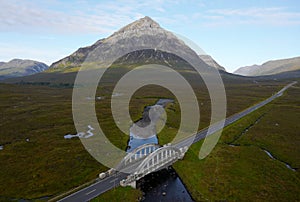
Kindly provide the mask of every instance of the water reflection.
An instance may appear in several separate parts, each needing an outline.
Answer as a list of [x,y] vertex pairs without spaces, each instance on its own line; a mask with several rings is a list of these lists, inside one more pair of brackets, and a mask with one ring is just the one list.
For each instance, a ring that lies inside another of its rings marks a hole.
[[138,187],[144,192],[144,196],[142,201],[146,202],[161,201],[170,201],[175,202],[180,201],[184,201],[188,202],[193,201],[190,195],[175,171],[174,172],[173,168],[168,168],[170,169],[166,169],[153,173],[152,173],[146,176],[139,181],[138,182]]
[[[147,202],[160,201],[169,201],[171,202],[184,201],[188,202],[193,201],[190,195],[177,174],[173,168],[169,167],[168,169],[164,169],[154,173],[152,173],[144,177],[137,182],[137,187],[141,189],[144,194],[143,201]],[[151,143],[158,144],[158,139],[155,133],[153,136],[147,138],[141,137],[140,138],[138,134],[134,134],[132,128],[130,130],[130,139],[126,151],[129,152],[133,151],[136,148],[142,145]],[[159,105],[165,107],[169,103],[174,101],[171,99],[159,99],[155,105],[145,107],[142,118],[136,123],[140,126],[146,126],[149,122],[149,112],[152,107]]]

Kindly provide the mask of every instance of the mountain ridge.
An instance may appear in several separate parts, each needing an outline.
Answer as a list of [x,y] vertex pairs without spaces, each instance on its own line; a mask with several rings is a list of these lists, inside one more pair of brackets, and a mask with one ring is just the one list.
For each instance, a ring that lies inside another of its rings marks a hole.
[[234,70],[234,74],[238,74],[244,76],[257,76],[272,75],[291,71],[300,70],[300,57],[292,57],[294,58],[290,58],[275,60],[271,60],[266,62],[261,65],[257,65],[247,66],[241,67],[235,71]]
[[26,59],[13,59],[7,62],[0,62],[0,80],[6,79],[8,78],[21,77],[31,75],[42,72],[48,69],[50,67],[44,63],[32,60]]

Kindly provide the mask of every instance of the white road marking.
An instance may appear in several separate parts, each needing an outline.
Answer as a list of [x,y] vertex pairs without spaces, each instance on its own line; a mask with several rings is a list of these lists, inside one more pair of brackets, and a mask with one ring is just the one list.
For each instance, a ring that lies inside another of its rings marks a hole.
[[94,192],[95,191],[97,190],[95,189],[87,193],[85,194],[88,195]]
[[116,181],[117,180],[119,179],[117,178],[114,179],[109,182],[112,183]]

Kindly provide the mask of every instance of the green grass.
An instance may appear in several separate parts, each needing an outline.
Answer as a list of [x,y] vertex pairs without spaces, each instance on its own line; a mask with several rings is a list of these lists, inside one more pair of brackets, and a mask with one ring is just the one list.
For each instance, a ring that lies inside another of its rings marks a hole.
[[[62,88],[58,85],[41,86],[23,83],[22,85],[16,85],[0,84],[0,145],[4,145],[4,149],[0,151],[0,177],[1,181],[0,188],[0,200],[6,200],[12,198],[36,199],[46,196],[56,196],[95,178],[99,172],[106,170],[107,168],[94,160],[84,148],[78,139],[64,140],[63,135],[76,133],[72,117],[72,111],[71,88]],[[241,82],[237,84],[227,84],[226,89],[228,96],[228,115],[235,113],[244,109],[267,97],[280,88],[284,83],[259,84]],[[173,98],[172,94],[168,91],[156,86],[146,86],[137,91],[131,101],[130,108],[130,113],[133,120],[138,120],[141,116],[144,106],[151,105],[156,102],[158,98]],[[111,142],[120,148],[125,149],[129,137],[121,132],[115,125],[111,116],[109,99],[105,99],[96,103],[96,108],[98,119]],[[166,109],[168,116],[166,126],[159,135],[160,144],[169,143],[175,135],[179,124],[180,109],[176,99],[174,104],[169,104]],[[200,104],[201,116],[200,129],[209,124],[210,109],[209,95],[202,85],[198,85],[194,84],[195,90]],[[118,194],[125,197],[125,192],[129,198],[138,196],[130,189],[120,189],[113,192],[108,192],[105,197],[112,198]],[[105,83],[97,90],[97,95],[108,96],[112,89],[112,84]],[[55,84],[64,83],[56,74],[50,75],[42,74],[40,79],[52,77]],[[297,167],[297,162],[289,161],[287,154],[277,154],[274,149],[274,154],[286,161]],[[67,81],[71,81],[74,75],[65,73]],[[185,160],[186,164],[193,163]],[[102,196],[97,200],[102,200]],[[27,137],[30,141],[26,142]],[[191,155],[189,151],[187,156]]]
[[300,128],[299,124],[300,118],[300,92],[298,88],[291,88],[286,92],[284,96],[278,99],[271,103],[269,107],[270,109],[261,120],[253,129],[249,130],[246,136],[244,136],[238,140],[238,143],[242,145],[255,145],[268,150],[277,158],[285,162],[288,162],[291,166],[296,168],[300,168],[300,147],[299,149],[300,138],[299,134]]
[[281,163],[272,161],[264,152],[257,147],[253,146],[247,147],[233,147],[219,144],[205,160],[200,161],[198,158],[198,151],[194,146],[188,153],[182,162],[177,162],[174,167],[187,187],[193,198],[197,201],[207,200],[212,201],[219,201],[223,200],[230,201],[299,201],[297,194],[299,190],[299,178],[295,172],[286,169]]
[[[288,169],[281,161],[287,162],[295,168],[299,168],[299,147],[300,139],[298,133],[300,127],[296,120],[300,120],[300,110],[299,106],[300,100],[299,91],[299,87],[290,89],[281,97],[264,107],[252,113],[224,129],[221,139],[210,155],[205,160],[198,160],[198,153],[202,143],[201,141],[190,148],[183,161],[178,161],[173,166],[180,176],[195,200],[198,201],[206,200],[213,201],[299,201],[300,180],[299,171],[294,172]],[[271,159],[262,149],[268,149],[278,160]],[[232,147],[228,145],[230,142],[241,146]],[[252,125],[247,132],[241,135],[243,131]],[[255,124],[253,123],[261,117],[261,119]]]
[[139,201],[142,197],[142,193],[140,190],[131,188],[132,187],[120,187],[110,190],[107,192],[92,200],[90,201],[95,202],[105,202],[109,201],[111,202],[130,201]]
[[[67,89],[60,89],[60,93],[55,89],[45,87],[27,86],[20,87],[12,85],[1,85],[1,107],[0,105],[1,117],[0,144],[4,145],[4,149],[0,151],[0,178],[2,182],[0,188],[1,197],[24,198],[28,199],[54,195],[66,190],[70,189],[94,178],[98,172],[107,169],[97,162],[87,153],[78,139],[65,140],[63,136],[68,133],[75,133],[72,117],[70,101],[71,90]],[[29,142],[25,141],[28,137]]]

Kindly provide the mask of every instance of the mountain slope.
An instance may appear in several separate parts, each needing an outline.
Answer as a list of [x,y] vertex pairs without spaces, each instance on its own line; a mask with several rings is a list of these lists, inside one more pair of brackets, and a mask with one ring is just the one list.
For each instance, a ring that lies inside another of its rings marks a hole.
[[50,67],[51,70],[61,70],[65,68],[69,68],[76,67],[80,66],[84,61],[90,52],[94,50],[96,48],[102,43],[104,39],[100,39],[95,43],[93,45],[80,48],[69,56],[66,57],[58,61],[53,63]]
[[207,64],[212,67],[216,68],[220,70],[226,71],[224,67],[220,65],[209,55],[199,55],[200,59],[201,59]]
[[44,63],[31,60],[14,59],[6,63],[5,62],[1,62],[0,65],[0,80],[7,79],[5,78],[10,78],[26,76],[31,75],[42,72],[49,68],[48,65],[44,64]]
[[[114,63],[124,64],[157,63],[172,66],[172,64],[178,63],[179,58],[174,54],[162,51],[158,48],[137,50],[130,51],[132,49],[134,49],[137,42],[142,44],[141,47],[145,44],[153,44],[153,46],[157,45],[159,47],[164,48],[167,46],[178,53],[189,53],[193,56],[194,52],[186,44],[170,32],[160,27],[160,25],[149,17],[146,16],[122,28],[108,37],[97,41],[95,44],[79,49],[72,54],[52,64],[47,72],[57,71],[56,72],[76,71],[88,57],[90,53],[96,50],[105,54],[105,50],[109,50],[111,55],[119,55],[121,46],[123,50],[130,50],[126,55],[121,55],[119,59]],[[219,65],[208,65],[203,61],[202,65],[207,67],[210,66],[215,68],[222,67]],[[127,46],[124,49],[123,46]],[[225,68],[219,68],[223,70]],[[211,62],[216,64],[216,62]]]
[[257,65],[242,67],[235,71],[234,73],[237,74],[245,76],[255,76],[270,75],[291,71],[300,70],[300,57],[296,57],[294,58],[275,60],[269,61],[261,65]]

